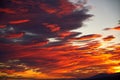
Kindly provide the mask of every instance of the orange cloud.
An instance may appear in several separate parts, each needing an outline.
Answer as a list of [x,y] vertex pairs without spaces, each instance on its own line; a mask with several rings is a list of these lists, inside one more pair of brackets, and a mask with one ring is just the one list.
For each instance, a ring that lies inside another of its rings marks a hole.
[[[51,78],[52,77],[52,75],[50,76],[47,74],[46,73],[43,73],[39,71],[39,72],[37,72],[37,68],[36,69],[29,68],[27,70],[23,70],[23,71],[15,71],[15,69],[11,69],[11,70],[7,69],[5,70],[4,68],[3,70],[0,71],[0,74],[1,76],[7,76],[7,77],[11,77],[11,78],[28,78],[29,80],[31,78],[39,79],[40,78],[40,79],[43,79],[43,78]],[[16,66],[19,66],[19,65],[16,65]],[[53,77],[54,77],[54,76]]]
[[45,78],[49,78],[49,76],[48,75],[41,72],[37,72],[31,69],[29,70],[28,70],[21,72],[15,72],[11,75],[15,77],[19,76],[20,78],[20,76],[24,78],[42,78],[40,79]]
[[117,26],[112,29],[114,30],[120,30],[120,26]]
[[[104,49],[98,48],[101,44],[100,42],[96,41],[94,42],[90,42],[86,44],[84,49],[83,50],[83,46],[73,46],[70,44],[66,44],[55,46],[45,47],[39,48],[42,46],[46,44],[47,43],[41,43],[34,45],[36,44],[32,44],[28,46],[20,45],[8,45],[11,46],[10,49],[13,49],[14,53],[11,53],[11,55],[6,55],[10,58],[13,59],[18,58],[22,60],[29,61],[26,63],[32,66],[32,67],[39,68],[40,66],[41,71],[36,72],[32,71],[34,70],[30,70],[23,72],[16,72],[13,74],[18,75],[25,77],[31,77],[36,75],[37,76],[33,78],[41,78],[38,76],[46,75],[42,77],[48,76],[49,77],[47,78],[54,77],[55,78],[59,77],[59,78],[64,76],[65,77],[76,77],[72,75],[68,76],[63,75],[66,74],[74,73],[79,74],[86,74],[86,75],[91,73],[92,72],[100,73],[104,72],[108,72],[108,74],[111,70],[114,73],[120,70],[117,69],[119,68],[112,68],[114,67],[118,67],[119,62],[120,64],[119,58],[115,58],[118,56],[114,56],[120,53],[119,52],[119,47],[116,45],[115,44],[112,48],[116,49],[114,50],[116,51],[112,51],[105,48]],[[88,68],[91,70],[86,70],[86,72],[84,72],[86,68]],[[33,61],[35,65],[31,64]],[[21,75],[24,73],[26,73],[26,75]],[[94,69],[95,67],[96,65],[96,69]],[[3,47],[5,47],[4,45]],[[44,74],[42,74],[43,72]],[[49,76],[47,75],[51,75]],[[79,77],[81,77],[80,75]],[[30,73],[27,73],[28,72]]]
[[112,35],[110,35],[102,39],[105,41],[110,41],[114,39],[115,37]]
[[113,28],[106,28],[103,30],[120,30],[120,26],[119,25]]

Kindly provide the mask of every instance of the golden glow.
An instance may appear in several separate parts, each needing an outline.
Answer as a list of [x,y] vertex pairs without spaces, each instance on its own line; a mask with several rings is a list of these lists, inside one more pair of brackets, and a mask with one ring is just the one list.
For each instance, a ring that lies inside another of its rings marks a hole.
[[116,73],[120,72],[120,65],[116,66],[114,66],[108,67],[110,68],[106,71],[109,73]]
[[1,72],[0,75],[5,76],[13,77],[17,77],[30,78],[48,78],[48,75],[45,74],[41,72],[37,72],[32,69],[29,69],[31,70],[27,70],[22,72],[16,72],[9,74]]
[[114,67],[113,68],[114,72],[118,73],[119,71],[120,73],[120,66],[116,66]]

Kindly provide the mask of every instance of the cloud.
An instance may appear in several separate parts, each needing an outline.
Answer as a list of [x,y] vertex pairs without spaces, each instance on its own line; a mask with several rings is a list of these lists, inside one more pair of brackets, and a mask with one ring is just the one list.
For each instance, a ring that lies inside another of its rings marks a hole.
[[119,25],[113,28],[106,28],[103,30],[118,30],[119,31],[120,30],[120,26]]
[[114,30],[120,30],[120,26],[117,26],[112,29]]
[[99,38],[103,35],[99,34],[90,34],[88,35],[84,35],[78,38],[74,38],[71,40],[82,40],[80,41],[84,40],[88,40],[92,39]]
[[5,28],[7,26],[5,25],[0,25],[0,28]]
[[16,38],[20,38],[25,34],[23,33],[16,33],[14,34],[9,34],[5,36],[5,38],[10,39]]
[[52,31],[50,32],[55,32],[60,30],[60,27],[56,24],[49,24],[45,23],[42,25],[44,25]]
[[[7,24],[6,28],[7,27],[12,26],[15,30],[16,32],[20,32],[20,33],[24,31],[24,32],[28,32],[38,34],[40,39],[44,40],[48,40],[46,39],[54,37],[59,37],[58,33],[64,32],[68,32],[73,29],[75,29],[83,26],[83,21],[87,19],[93,15],[87,14],[88,13],[84,11],[84,6],[83,9],[78,11],[74,11],[75,7],[72,3],[64,0],[53,1],[49,0],[51,1],[44,0],[40,1],[37,0],[33,1],[32,0],[28,1],[21,1],[11,0],[9,4],[10,4],[10,6],[6,5],[9,3],[6,1],[1,1],[4,5],[5,6],[1,6],[2,11],[9,11],[13,10],[14,12],[14,14],[10,14],[0,13],[0,15],[3,17],[0,20],[0,24]],[[36,37],[30,37],[26,35],[27,36],[23,36],[22,40],[24,44],[24,41],[29,41],[30,39],[35,40],[36,40],[37,35]],[[8,39],[7,41],[12,43],[13,42]],[[64,5],[65,4],[67,5]],[[15,6],[17,7],[14,7]],[[21,41],[21,38],[20,39]]]
[[[109,71],[110,67],[117,66],[120,62],[118,56],[115,56],[119,54],[119,45],[112,45],[115,47],[111,47],[115,50],[112,50],[112,51],[107,48],[101,49],[103,48],[97,48],[101,46],[101,43],[97,41],[91,41],[84,45],[84,47],[82,46],[73,46],[70,44],[63,44],[54,46],[42,47],[40,47],[44,45],[47,43],[40,43],[25,45],[13,44],[9,45],[11,44],[1,45],[3,46],[0,50],[3,50],[5,53],[4,49],[5,50],[6,48],[9,53],[11,51],[13,53],[2,54],[1,59],[2,60],[7,60],[20,59],[22,63],[23,63],[32,68],[39,68],[41,69],[34,73],[40,72],[38,71],[45,73],[45,75],[52,75],[55,77],[75,77],[74,72],[77,76],[77,74],[83,74],[86,68],[93,67],[96,65],[98,68],[99,66],[99,71],[95,70],[91,68],[90,70],[86,71],[85,75],[86,74],[89,74],[91,71],[99,73],[107,71]],[[15,73],[19,75],[19,72],[17,72]],[[80,75],[77,77],[81,77]],[[3,56],[4,58],[4,59],[2,58]],[[71,74],[71,75],[68,74],[72,73]],[[20,72],[23,73],[25,72]],[[9,50],[8,48],[9,46]],[[104,67],[101,67],[102,66]],[[111,69],[112,71],[112,68]]]
[[[84,1],[79,1],[79,4],[67,1],[68,0],[31,0],[27,1],[23,0],[1,0],[0,2],[4,3],[0,5],[0,9],[4,10],[0,12],[0,16],[2,16],[0,20],[0,55],[1,53],[0,60],[0,76],[3,76],[2,75],[15,77],[15,76],[31,78],[31,77],[36,78],[63,78],[82,77],[83,73],[88,76],[94,74],[90,74],[93,72],[98,73],[109,72],[109,68],[114,74],[115,71],[111,68],[116,66],[120,63],[119,56],[115,55],[119,55],[120,51],[119,49],[120,45],[118,44],[114,44],[112,45],[112,49],[111,51],[110,46],[106,46],[106,48],[99,48],[102,46],[102,42],[99,40],[97,40],[97,38],[101,38],[103,36],[100,34],[92,34],[84,35],[79,37],[75,37],[81,34],[81,32],[71,32],[71,30],[79,28],[83,26],[85,20],[92,16],[92,15],[87,13],[88,9],[86,7],[85,9],[86,2]],[[114,38],[114,36],[108,36],[104,38],[102,39],[108,41]],[[49,40],[50,38],[54,38],[58,40],[60,41],[58,42],[50,42]],[[9,11],[13,10],[14,14],[9,12]],[[4,9],[8,9],[8,13],[6,10]],[[73,43],[76,42],[76,44]],[[77,7],[75,6],[78,5]],[[15,61],[18,60],[20,61]]]
[[10,14],[15,14],[15,11],[11,9],[7,8],[0,8],[0,12],[2,12]]
[[23,19],[25,20],[21,20],[11,21],[8,23],[12,24],[19,24],[29,22],[31,20]]
[[110,35],[102,39],[105,41],[110,41],[114,39],[115,37],[112,35]]
[[58,34],[60,36],[58,37],[64,38],[73,34],[72,32],[62,32]]

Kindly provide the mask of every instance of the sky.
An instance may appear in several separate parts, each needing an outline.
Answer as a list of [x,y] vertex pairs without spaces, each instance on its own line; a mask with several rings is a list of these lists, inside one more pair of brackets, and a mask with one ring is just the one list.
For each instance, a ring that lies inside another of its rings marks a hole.
[[[80,31],[84,33],[82,35],[88,34],[99,33],[104,35],[102,36],[107,36],[109,33],[109,35],[113,35],[114,33],[114,36],[118,37],[112,41],[117,42],[119,42],[120,39],[119,38],[120,33],[119,32],[111,31],[107,31],[107,32],[103,30],[103,29],[107,27],[112,28],[114,26],[118,25],[120,17],[119,12],[120,14],[119,5],[120,1],[118,0],[112,1],[114,0],[100,0],[102,1],[94,0],[88,0],[88,4],[86,5],[91,6],[91,10],[90,8],[89,13],[93,14],[94,16],[89,19],[91,20],[86,20],[88,21],[84,22],[84,26],[83,24],[84,27],[73,30],[74,31],[78,31],[78,32]],[[76,1],[78,0],[74,0]]]
[[120,35],[120,24],[118,24],[120,19],[119,0],[25,0],[0,0],[0,58],[0,77],[4,76],[9,77],[16,78],[20,77],[21,78],[49,79],[58,78],[88,78],[95,75],[103,73],[109,74],[116,73],[120,72],[120,41],[119,43],[120,38],[119,33]]
[[[103,28],[108,27],[116,26],[118,24],[119,16],[120,18],[119,11],[120,13],[119,9],[119,5],[120,1],[118,0],[113,0],[115,1],[111,0],[107,1],[109,0],[102,0],[100,1],[96,0],[98,1],[94,0],[88,0],[88,5],[91,5],[92,7],[92,9],[88,12],[95,15],[90,19],[89,23],[88,21],[86,21],[86,25],[84,26],[87,26],[86,31],[87,29],[89,34],[91,31],[91,33],[95,32],[95,33],[99,31],[100,32]],[[97,29],[99,30],[96,30],[96,26],[98,26]],[[85,29],[84,30],[85,32]]]

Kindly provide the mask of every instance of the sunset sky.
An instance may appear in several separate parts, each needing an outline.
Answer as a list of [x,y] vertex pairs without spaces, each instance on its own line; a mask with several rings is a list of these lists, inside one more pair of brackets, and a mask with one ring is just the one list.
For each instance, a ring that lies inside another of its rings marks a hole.
[[27,78],[43,79],[64,78],[88,78],[95,75],[103,73],[109,74],[116,73],[120,72],[120,26],[119,22],[120,18],[119,12],[120,14],[119,6],[120,0],[0,0],[0,77],[4,76],[9,77],[18,78],[16,77]]

